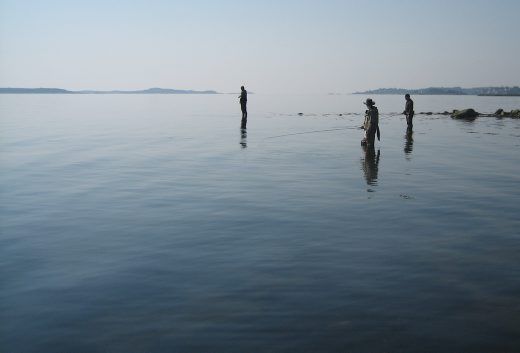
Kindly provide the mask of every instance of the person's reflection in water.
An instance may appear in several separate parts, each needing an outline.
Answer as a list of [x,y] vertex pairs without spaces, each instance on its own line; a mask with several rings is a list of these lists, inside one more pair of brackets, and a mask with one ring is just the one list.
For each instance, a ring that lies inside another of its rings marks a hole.
[[414,141],[413,138],[413,130],[410,128],[408,128],[406,132],[405,139],[405,143],[404,147],[405,157],[407,160],[410,160],[413,149],[413,145]]
[[[368,185],[377,185],[378,173],[378,166],[380,158],[380,152],[379,148],[376,155],[375,149],[373,145],[364,145],[362,146],[364,153],[364,159],[362,159],[362,167],[366,181]],[[373,191],[369,189],[368,191]]]
[[243,149],[247,148],[247,130],[245,129],[241,129],[241,133],[240,144],[242,148]]

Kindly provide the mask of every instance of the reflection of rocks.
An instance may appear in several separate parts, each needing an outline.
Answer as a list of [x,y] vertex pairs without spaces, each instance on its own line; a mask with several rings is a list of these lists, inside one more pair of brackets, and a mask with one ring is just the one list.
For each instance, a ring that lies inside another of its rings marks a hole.
[[471,108],[458,111],[460,110],[454,110],[452,114],[451,115],[452,118],[456,119],[473,120],[477,118],[479,114],[478,112]]
[[378,166],[380,158],[380,151],[378,150],[376,155],[375,149],[373,145],[369,146],[364,145],[363,147],[364,155],[364,159],[362,159],[362,167],[366,181],[368,185],[376,185],[378,176]]

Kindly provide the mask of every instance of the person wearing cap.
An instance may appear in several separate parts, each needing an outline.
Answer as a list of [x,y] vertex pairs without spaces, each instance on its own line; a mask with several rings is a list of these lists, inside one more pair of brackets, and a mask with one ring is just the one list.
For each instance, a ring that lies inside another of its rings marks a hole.
[[374,143],[376,132],[379,140],[379,129],[378,125],[379,121],[379,115],[377,107],[375,107],[375,102],[369,98],[363,103],[367,106],[367,110],[365,112],[365,118],[363,127],[365,131],[365,137],[362,141],[362,143],[370,146],[375,144]]
[[245,86],[241,86],[241,94],[239,97],[239,99],[241,107],[242,114],[241,127],[242,129],[246,129],[247,121],[247,92],[244,87]]
[[405,107],[403,114],[405,113],[408,130],[412,130],[413,126],[413,122],[412,121],[414,114],[414,103],[412,99],[410,98],[410,94],[406,94],[405,97],[406,102]]

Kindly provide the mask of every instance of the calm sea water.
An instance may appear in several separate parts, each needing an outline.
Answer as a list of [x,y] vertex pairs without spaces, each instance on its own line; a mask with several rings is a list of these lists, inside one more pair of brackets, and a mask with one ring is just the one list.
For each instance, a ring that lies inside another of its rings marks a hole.
[[[0,102],[0,352],[426,352],[520,352],[520,120],[480,118],[473,122],[456,121],[444,116],[416,116],[413,136],[406,136],[404,116],[394,114],[404,109],[402,96],[374,96],[381,113],[381,139],[373,151],[360,148],[363,96],[250,96],[248,132],[239,131],[240,111],[236,96],[110,95],[1,95]],[[520,98],[415,96],[416,112],[472,107],[481,112],[520,108]]]

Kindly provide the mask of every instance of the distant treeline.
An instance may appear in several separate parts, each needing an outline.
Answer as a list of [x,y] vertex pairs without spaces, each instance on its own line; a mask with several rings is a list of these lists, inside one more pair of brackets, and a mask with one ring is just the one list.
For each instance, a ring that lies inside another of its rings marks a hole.
[[469,95],[492,96],[520,96],[520,87],[515,86],[513,87],[482,87],[472,88],[450,87],[434,87],[418,89],[387,88],[383,88],[361,92],[356,92],[353,94],[396,94],[403,95],[407,93],[414,95]]
[[120,90],[104,91],[88,90],[74,91],[57,88],[0,88],[0,94],[218,94],[218,92],[211,90],[200,91],[190,90],[165,89],[161,88],[151,88],[143,90],[126,91]]

